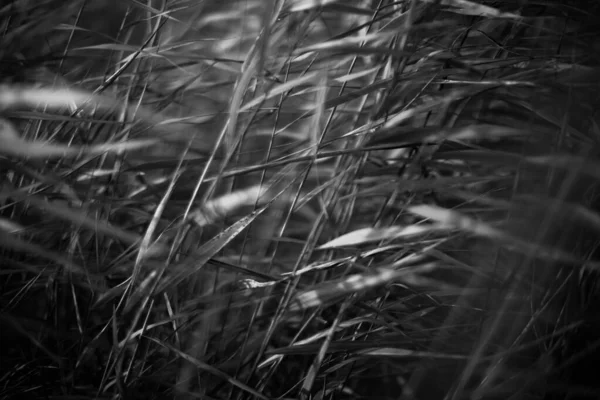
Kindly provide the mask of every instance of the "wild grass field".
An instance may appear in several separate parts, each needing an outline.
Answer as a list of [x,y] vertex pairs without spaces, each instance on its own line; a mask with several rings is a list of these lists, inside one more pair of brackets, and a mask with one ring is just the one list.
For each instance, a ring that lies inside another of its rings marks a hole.
[[0,399],[401,399],[405,400],[600,399],[598,382],[600,315],[600,200],[600,5],[597,1],[519,0],[5,0],[0,9]]

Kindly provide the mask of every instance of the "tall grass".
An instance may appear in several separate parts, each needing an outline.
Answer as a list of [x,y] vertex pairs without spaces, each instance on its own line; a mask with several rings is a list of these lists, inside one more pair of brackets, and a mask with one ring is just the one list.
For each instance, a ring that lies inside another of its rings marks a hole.
[[0,6],[0,172],[1,341],[0,397],[9,398],[385,399],[528,399],[599,398],[593,368],[598,357],[598,266],[600,148],[598,30],[599,8],[595,1],[249,0],[242,1],[12,0]]

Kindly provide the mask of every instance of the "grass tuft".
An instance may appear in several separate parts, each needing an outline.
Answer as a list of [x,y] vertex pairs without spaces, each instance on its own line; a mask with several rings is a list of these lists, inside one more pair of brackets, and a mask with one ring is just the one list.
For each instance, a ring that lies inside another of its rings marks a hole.
[[99,399],[532,399],[555,400],[600,397],[593,366],[599,360],[600,298],[598,236],[600,229],[600,121],[597,114],[600,70],[598,54],[600,8],[596,1],[380,0],[246,0],[242,1],[136,0],[10,0],[0,11],[0,398]]

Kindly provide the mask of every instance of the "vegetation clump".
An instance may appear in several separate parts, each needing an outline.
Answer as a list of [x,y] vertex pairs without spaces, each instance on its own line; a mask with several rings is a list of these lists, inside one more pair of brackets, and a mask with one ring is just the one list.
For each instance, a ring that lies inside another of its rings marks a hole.
[[0,7],[0,398],[99,399],[197,398],[202,399],[600,399],[593,366],[599,361],[599,244],[600,94],[600,8],[596,1],[386,0],[147,0],[10,0]]

